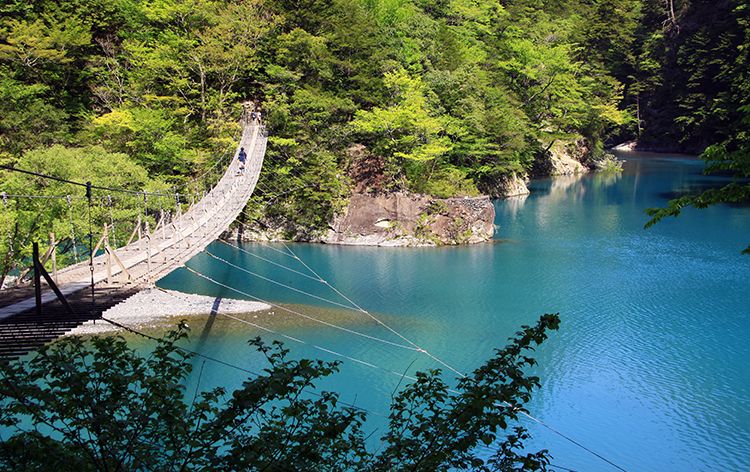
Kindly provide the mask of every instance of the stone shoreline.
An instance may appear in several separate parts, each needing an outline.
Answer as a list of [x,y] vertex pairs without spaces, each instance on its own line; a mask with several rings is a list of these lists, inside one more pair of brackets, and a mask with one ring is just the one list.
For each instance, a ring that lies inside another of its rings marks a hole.
[[[119,304],[104,312],[102,316],[116,322],[135,329],[160,325],[173,319],[175,323],[182,317],[187,317],[220,313],[237,315],[247,313],[269,310],[271,306],[258,302],[242,300],[220,298],[152,288],[141,291]],[[123,329],[104,321],[95,322],[89,321],[66,333],[66,335],[86,335],[117,332]]]

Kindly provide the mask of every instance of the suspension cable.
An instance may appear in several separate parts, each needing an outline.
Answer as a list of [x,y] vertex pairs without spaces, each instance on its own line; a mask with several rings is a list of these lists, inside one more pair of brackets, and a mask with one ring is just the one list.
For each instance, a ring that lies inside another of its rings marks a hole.
[[[526,412],[521,410],[520,413],[524,416],[539,424],[557,435],[588,452],[621,471],[625,471],[625,469],[595,451],[569,436],[563,433],[550,425]],[[329,287],[346,300],[358,307],[360,311],[366,314],[401,338],[403,339],[434,360],[445,366],[463,378],[467,375],[459,371],[437,357],[424,350],[379,320],[354,302],[329,283],[325,282]],[[295,254],[293,250],[284,242],[281,242],[289,252],[293,256],[314,275],[322,279],[317,272],[311,268]],[[514,407],[509,403],[504,401],[505,406]]]
[[0,165],[0,169],[21,173],[59,182],[84,187],[88,189],[92,189],[115,192],[134,194],[148,193],[149,195],[156,196],[172,196],[172,194],[157,192],[146,192],[145,190],[139,191],[114,187],[109,187],[94,185],[89,182],[83,183],[41,173],[9,166],[5,165]]
[[[411,377],[401,372],[397,372],[375,364],[350,356],[338,352],[303,340],[290,335],[285,334],[243,319],[225,313],[221,313],[225,316],[247,325],[253,326],[257,328],[295,342],[310,346],[316,349],[357,363],[395,375],[401,378],[406,378],[414,381],[418,379]],[[186,266],[185,268],[192,273],[202,278],[220,286],[231,289],[233,289],[191,268]],[[411,349],[407,346],[403,347],[407,349]]]
[[286,243],[282,243],[289,253],[293,257],[309,270],[312,274],[322,280],[324,284],[333,290],[337,294],[352,305],[358,311],[366,315],[374,321],[382,326],[412,346],[418,351],[423,353],[448,369],[462,377],[466,377],[466,375],[443,360],[435,356],[425,349],[421,347],[376,317],[356,303],[324,279],[296,255]]
[[238,250],[248,255],[256,258],[273,265],[301,276],[317,282],[323,282],[323,280],[309,275],[268,259],[246,250],[240,247],[230,243],[222,239],[216,240],[228,246]]
[[415,349],[409,346],[397,343],[380,338],[348,328],[334,324],[278,304],[274,303],[228,285],[218,281],[185,265],[186,270],[219,286],[250,298],[253,300],[263,303],[286,312],[330,327],[342,331],[378,342],[407,350],[416,351]]
[[[263,374],[254,371],[238,365],[183,347],[174,345],[174,348],[181,351],[233,369],[258,377],[263,377]],[[101,317],[102,320],[114,326],[134,334],[156,342],[163,342],[163,339],[145,333],[136,329],[115,321],[108,318]],[[337,402],[350,408],[354,409],[377,416],[388,418],[386,415],[372,411],[345,401],[337,400]],[[305,389],[304,391],[315,396],[322,398],[324,394],[311,390]],[[165,290],[158,289],[178,299],[180,298]]]
[[37,195],[15,194],[9,194],[2,192],[5,198],[16,198],[39,199],[70,199],[68,198],[75,199],[82,199],[86,197],[82,196],[58,195]]
[[271,279],[232,263],[216,255],[207,250],[202,251],[209,256],[229,266],[246,273],[249,274],[273,284],[283,287],[290,290],[333,305],[346,309],[352,309],[352,307],[318,296],[275,280]]

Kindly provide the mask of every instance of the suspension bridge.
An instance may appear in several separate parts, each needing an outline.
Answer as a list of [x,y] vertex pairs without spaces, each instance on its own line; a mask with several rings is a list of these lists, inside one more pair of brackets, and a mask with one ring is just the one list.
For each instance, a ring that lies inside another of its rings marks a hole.
[[[153,228],[139,217],[126,244],[118,249],[112,242],[112,226],[105,224],[89,259],[59,270],[55,269],[50,277],[42,266],[56,253],[54,241],[36,268],[49,278],[47,286],[42,287],[38,271],[33,268],[23,272],[35,272],[35,294],[28,289],[0,291],[0,359],[18,358],[63,334],[86,321],[100,317],[102,312],[175,270],[217,238],[237,219],[255,190],[263,164],[267,141],[265,129],[260,123],[243,119],[242,133],[237,147],[218,181],[202,198],[190,204],[185,212],[179,203],[172,214],[159,211],[157,223]],[[87,196],[91,202],[92,183],[65,182],[85,185]],[[125,191],[147,198],[151,195],[165,196],[157,193]],[[240,149],[244,149],[247,156],[246,164],[239,161]]]

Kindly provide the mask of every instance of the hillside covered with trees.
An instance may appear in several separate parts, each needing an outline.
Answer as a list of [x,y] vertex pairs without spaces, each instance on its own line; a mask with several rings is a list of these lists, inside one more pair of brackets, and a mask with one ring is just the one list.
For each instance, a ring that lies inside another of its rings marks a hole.
[[[747,57],[749,5],[746,1],[583,0],[517,1],[481,0],[248,0],[76,0],[67,2],[10,0],[0,7],[0,160],[6,165],[49,170],[80,179],[130,180],[122,169],[133,165],[140,184],[162,189],[182,184],[211,165],[232,142],[243,101],[259,103],[272,138],[257,200],[264,201],[271,194],[286,193],[285,202],[259,209],[272,217],[292,219],[305,228],[323,227],[340,207],[350,188],[351,146],[364,145],[370,158],[363,165],[382,176],[380,191],[402,189],[439,196],[490,194],[510,175],[527,173],[552,146],[576,143],[595,159],[607,145],[636,138],[647,148],[701,152],[712,143],[729,152],[747,147]],[[3,176],[5,192],[29,183]],[[80,166],[83,155],[114,165]]]

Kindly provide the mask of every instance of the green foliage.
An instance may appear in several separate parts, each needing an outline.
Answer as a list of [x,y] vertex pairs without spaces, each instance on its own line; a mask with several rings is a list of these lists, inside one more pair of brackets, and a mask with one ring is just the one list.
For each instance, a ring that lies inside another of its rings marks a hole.
[[135,156],[139,163],[152,172],[169,175],[186,173],[192,166],[190,149],[186,138],[177,130],[173,119],[162,110],[150,108],[118,108],[92,119],[89,129],[89,139],[114,152],[126,152],[130,155]]
[[[58,263],[62,266],[75,262],[76,250],[80,256],[87,253],[89,222],[85,188],[69,184],[7,171],[1,171],[0,191],[12,195],[36,195],[42,198],[9,198],[0,210],[3,221],[0,243],[1,279],[30,256],[33,242],[39,242],[43,247],[49,239],[49,233],[54,232],[60,244],[58,248]],[[57,145],[26,152],[17,162],[18,167],[68,180],[91,181],[102,187],[128,188],[137,191],[145,189],[152,192],[169,190],[167,186],[149,177],[148,172],[124,153],[110,153],[100,147],[70,148]],[[115,224],[112,233],[113,243],[120,242],[130,234],[138,216],[145,211],[142,196],[94,190],[91,221],[97,240],[104,224]],[[152,213],[158,207],[171,208],[175,205],[172,197],[152,197],[147,206]],[[154,225],[153,215],[143,215]],[[63,198],[43,198],[69,195],[71,200]]]
[[[750,201],[750,185],[746,182],[750,175],[750,83],[750,3],[744,0],[722,4],[717,8],[691,2],[679,19],[681,29],[690,29],[694,34],[686,38],[677,38],[673,46],[681,66],[676,70],[666,68],[675,66],[667,61],[664,75],[679,75],[690,73],[686,84],[689,94],[682,87],[675,90],[681,110],[673,119],[683,128],[685,142],[711,143],[700,156],[707,162],[705,172],[709,174],[718,173],[734,177],[735,181],[723,187],[671,200],[665,208],[653,208],[646,211],[651,218],[645,226],[649,227],[666,217],[678,216],[685,207],[705,208],[719,203],[744,204]],[[716,18],[716,22],[705,23],[705,17]],[[742,252],[750,254],[750,246]]]
[[[476,194],[477,185],[486,188],[502,176],[525,171],[550,140],[583,134],[596,143],[624,118],[614,106],[620,95],[619,84],[599,66],[592,66],[579,54],[582,44],[596,45],[598,62],[621,61],[627,46],[603,25],[588,36],[580,34],[587,14],[595,9],[605,24],[604,5],[588,6],[581,2],[541,5],[531,2],[362,0],[292,2],[285,0],[208,0],[172,1],[78,0],[60,3],[47,0],[30,4],[15,1],[4,6],[0,29],[0,142],[2,155],[18,158],[27,150],[51,144],[100,145],[111,153],[125,153],[153,174],[178,184],[210,165],[235,133],[240,101],[252,100],[261,105],[271,135],[286,143],[276,150],[272,142],[267,163],[258,197],[262,200],[287,191],[286,209],[268,208],[270,217],[291,217],[290,227],[311,227],[303,233],[321,230],[347,191],[343,174],[347,149],[360,141],[385,162],[386,180],[392,188],[404,188],[445,196]],[[623,0],[617,18],[633,23]],[[313,186],[316,191],[292,192],[298,186]]]
[[[186,391],[185,383],[196,359],[176,344],[188,334],[185,324],[160,341],[148,356],[130,349],[122,337],[65,338],[44,348],[30,361],[0,364],[0,424],[13,433],[0,444],[0,465],[9,470],[41,470],[56,464],[64,470],[279,470],[494,470],[545,470],[550,461],[548,451],[528,452],[522,446],[529,435],[516,423],[540,380],[524,372],[536,363],[528,354],[547,338],[547,332],[559,328],[558,315],[543,315],[534,327],[524,326],[504,349],[497,350],[493,357],[450,390],[437,370],[417,374],[417,380],[394,395],[387,431],[382,436],[383,447],[377,452],[367,451],[363,429],[366,413],[339,404],[337,393],[315,391],[316,382],[338,371],[339,363],[288,359],[288,351],[277,342],[270,346],[257,339],[249,341],[269,362],[262,374],[246,380],[240,388],[228,395],[222,387],[200,392],[201,364],[196,391]],[[480,443],[498,451],[486,461],[475,454]]]
[[709,2],[687,0],[677,3],[674,17],[658,2],[641,2],[639,23],[630,42],[630,57],[615,75],[626,84],[625,104],[638,118],[629,123],[630,133],[637,134],[643,147],[699,154],[709,146],[729,139],[742,122],[742,115],[737,106],[743,99],[735,93],[748,80],[741,71],[749,42],[747,34],[748,2],[744,0]]
[[41,84],[33,84],[29,85],[5,75],[0,68],[0,154],[7,154],[11,156],[19,156],[24,150],[50,144],[64,140],[67,126],[65,121],[68,117],[64,110],[54,107],[45,100],[44,95],[49,91],[49,87]]
[[0,157],[12,161],[30,149],[57,144],[81,146],[101,145],[110,153],[125,153],[153,174],[178,185],[207,168],[231,143],[241,102],[251,100],[261,106],[272,140],[257,199],[263,203],[285,193],[281,209],[264,203],[261,212],[272,218],[289,218],[290,233],[309,234],[322,230],[347,193],[347,148],[363,143],[382,165],[384,187],[448,196],[493,192],[497,182],[528,171],[550,145],[584,137],[597,152],[608,139],[639,137],[647,145],[666,140],[666,146],[698,151],[721,142],[731,154],[744,128],[742,107],[747,105],[748,1],[712,3],[681,1],[675,18],[667,18],[661,2],[639,0],[542,2],[519,0],[511,2],[468,0],[302,0],[193,0],[185,1],[75,0],[63,3],[46,0],[37,2],[5,2],[0,21]]
[[419,78],[411,78],[404,69],[384,74],[384,83],[391,94],[391,102],[387,108],[376,107],[370,111],[359,110],[351,124],[355,131],[370,137],[374,152],[384,155],[391,160],[424,162],[439,158],[452,149],[450,142],[444,134],[448,124],[445,118],[438,116],[432,111],[426,96],[425,86]]
[[436,196],[440,198],[447,198],[457,196],[478,196],[479,192],[476,187],[467,170],[451,166],[446,166],[430,174],[427,179],[417,183],[412,187],[419,192]]

